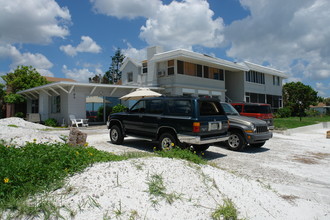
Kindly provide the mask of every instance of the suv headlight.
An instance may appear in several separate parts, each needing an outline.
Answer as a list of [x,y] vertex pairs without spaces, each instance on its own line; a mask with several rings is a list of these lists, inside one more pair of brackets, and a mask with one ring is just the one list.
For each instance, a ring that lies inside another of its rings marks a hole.
[[249,129],[245,130],[245,132],[250,133],[254,133],[256,131],[256,127],[252,122],[249,126]]

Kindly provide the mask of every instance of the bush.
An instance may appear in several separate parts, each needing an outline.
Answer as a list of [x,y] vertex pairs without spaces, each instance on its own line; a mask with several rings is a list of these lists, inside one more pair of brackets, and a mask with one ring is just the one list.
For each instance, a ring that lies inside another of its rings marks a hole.
[[55,127],[58,125],[57,120],[53,118],[48,118],[50,119],[45,120],[45,124],[46,126]]
[[305,111],[306,116],[311,117],[315,117],[320,116],[320,112],[317,111],[313,109],[310,109]]
[[288,107],[283,107],[285,108],[277,109],[279,110],[275,113],[275,117],[278,118],[286,118],[291,116],[292,112],[290,108]]
[[16,112],[14,116],[16,117],[23,118],[24,118],[24,113],[22,112],[17,112],[17,114]]
[[115,113],[127,111],[125,110],[129,109],[125,106],[121,104],[118,104],[112,108],[112,112],[110,113]]

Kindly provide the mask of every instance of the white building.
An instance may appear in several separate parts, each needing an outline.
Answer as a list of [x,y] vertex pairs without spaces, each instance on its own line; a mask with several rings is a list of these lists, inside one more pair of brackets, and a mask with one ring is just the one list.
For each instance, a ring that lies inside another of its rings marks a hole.
[[221,101],[244,102],[250,102],[269,103],[275,108],[282,107],[282,80],[287,78],[286,74],[280,71],[248,62],[240,63],[236,63],[217,58],[211,57],[207,55],[181,49],[164,52],[161,47],[156,46],[147,49],[147,60],[140,63],[133,61],[130,57],[126,58],[121,68],[122,74],[122,85],[129,85],[144,86],[163,87],[165,95],[182,95],[209,96],[218,97]]

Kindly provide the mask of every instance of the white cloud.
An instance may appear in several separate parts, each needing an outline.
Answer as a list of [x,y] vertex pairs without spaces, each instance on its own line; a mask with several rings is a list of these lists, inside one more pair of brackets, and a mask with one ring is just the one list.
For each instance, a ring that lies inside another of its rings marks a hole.
[[96,53],[100,53],[101,51],[101,47],[98,45],[96,43],[93,39],[88,36],[83,36],[82,35],[80,44],[75,47],[71,45],[69,45],[63,46],[65,45],[60,46],[60,50],[71,56],[76,56],[78,52],[83,52]]
[[223,42],[224,38],[223,32],[224,28],[223,18],[219,18],[213,19],[214,13],[210,8],[208,2],[204,0],[184,0],[180,2],[173,1],[168,5],[162,5],[156,13],[146,21],[146,25],[141,27],[140,38],[146,41],[150,45],[161,45],[169,49],[178,48],[182,48],[191,49],[193,45],[198,45],[208,47],[218,47]]
[[28,66],[33,66],[41,75],[48,76],[53,76],[53,72],[52,74],[49,69],[52,68],[53,64],[43,55],[39,53],[34,54],[30,53],[22,53],[15,47],[11,45],[7,44],[8,45],[0,45],[0,58],[2,57],[9,58],[12,62],[10,65],[11,70],[18,68],[16,67],[21,65]]
[[326,84],[321,82],[317,82],[316,85],[316,90],[318,91],[318,95],[320,95],[324,97],[328,96],[330,99],[330,95],[326,93],[330,90],[330,83]]
[[140,50],[133,47],[132,46],[130,43],[127,43],[127,48],[122,50],[123,55],[126,57],[132,58],[134,60],[139,62],[140,61],[146,60],[147,58],[146,48],[144,48]]
[[69,31],[66,25],[71,21],[71,17],[68,8],[61,8],[56,1],[52,0],[0,0],[0,28],[1,32],[0,37],[0,43],[27,43],[46,44],[50,42],[52,37],[59,37],[63,38],[69,34]]
[[297,1],[279,0],[275,1],[255,0],[240,0],[241,4],[252,13],[245,19],[233,22],[230,26],[226,28],[225,34],[226,38],[231,44],[231,48],[227,51],[227,55],[239,59],[243,59],[258,63],[268,62],[272,64],[275,68],[284,70],[292,73],[294,78],[301,78],[307,80],[330,79],[330,29],[328,28],[330,21],[330,1],[326,0],[303,0]]
[[102,70],[101,70],[97,68],[93,71],[95,72],[90,71],[88,68],[77,69],[77,68],[72,69],[68,69],[66,65],[63,65],[62,68],[62,72],[65,74],[66,78],[74,79],[75,80],[79,82],[88,82],[89,78],[95,76],[95,74],[99,74],[103,75]]
[[138,17],[148,17],[156,13],[161,4],[162,4],[160,0],[105,0],[90,0],[90,1],[93,5],[93,7],[94,11],[98,13],[103,14],[110,16],[114,16],[118,18],[128,18],[132,19]]

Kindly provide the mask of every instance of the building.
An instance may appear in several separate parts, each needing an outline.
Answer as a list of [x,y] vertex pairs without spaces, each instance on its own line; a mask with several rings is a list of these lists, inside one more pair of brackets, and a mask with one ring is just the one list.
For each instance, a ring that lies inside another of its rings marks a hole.
[[287,78],[286,74],[280,71],[270,68],[248,62],[238,63],[232,62],[202,54],[182,49],[175,50],[164,52],[160,46],[147,48],[147,60],[140,63],[135,61],[130,58],[126,58],[121,68],[122,74],[122,85],[129,85],[144,86],[163,87],[165,95],[181,95],[210,96],[219,98],[221,101],[244,102],[255,102],[271,104],[274,109],[282,107],[282,83],[283,79]]

